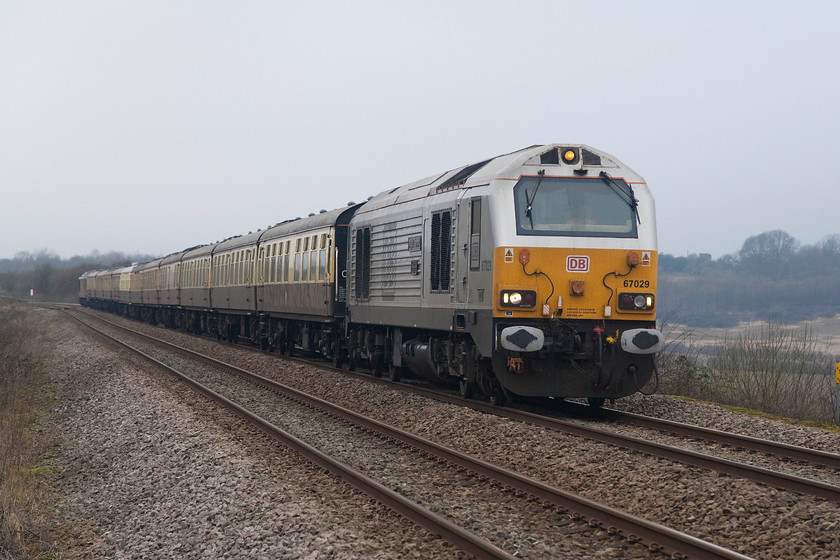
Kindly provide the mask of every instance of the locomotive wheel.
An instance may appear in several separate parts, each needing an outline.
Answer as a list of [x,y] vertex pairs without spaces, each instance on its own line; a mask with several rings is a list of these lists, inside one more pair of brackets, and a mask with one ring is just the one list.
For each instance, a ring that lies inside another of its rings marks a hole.
[[384,366],[384,356],[379,356],[374,359],[372,366],[372,373],[373,377],[377,378],[381,378],[383,374]]
[[388,372],[387,376],[388,380],[392,382],[397,382],[401,380],[402,374],[402,367],[390,364],[388,368]]
[[605,398],[591,397],[587,397],[588,405],[594,409],[598,409],[602,407],[605,402]]
[[489,395],[489,402],[491,406],[503,406],[506,401],[506,396],[503,391],[499,388],[494,388]]
[[471,382],[465,378],[461,378],[459,382],[459,392],[460,396],[466,399],[472,398],[474,394],[475,386],[473,382]]

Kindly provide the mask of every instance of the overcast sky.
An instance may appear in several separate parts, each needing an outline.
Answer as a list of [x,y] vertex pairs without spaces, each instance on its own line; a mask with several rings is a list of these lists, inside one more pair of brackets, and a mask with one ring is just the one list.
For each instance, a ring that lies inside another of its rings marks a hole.
[[609,152],[647,178],[657,203],[660,251],[677,256],[708,251],[715,258],[737,251],[748,236],[781,228],[806,245],[840,232],[840,175],[831,168],[840,147],[840,2],[738,1],[671,2],[615,1],[293,1],[0,1],[0,258],[47,249],[66,257],[98,250],[161,255],[356,201],[398,185],[530,145],[557,142],[584,143]]

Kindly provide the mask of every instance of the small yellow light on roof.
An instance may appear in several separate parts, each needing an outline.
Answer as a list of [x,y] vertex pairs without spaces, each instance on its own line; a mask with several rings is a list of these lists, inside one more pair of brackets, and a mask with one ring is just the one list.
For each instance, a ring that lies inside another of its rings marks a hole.
[[566,150],[563,155],[564,159],[568,162],[569,162],[573,161],[576,157],[576,153],[572,150]]

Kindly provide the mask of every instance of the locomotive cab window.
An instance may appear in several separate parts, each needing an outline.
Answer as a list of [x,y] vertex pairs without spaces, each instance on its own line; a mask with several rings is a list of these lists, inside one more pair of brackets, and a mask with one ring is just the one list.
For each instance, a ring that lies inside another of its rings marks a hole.
[[515,185],[514,190],[517,231],[518,235],[540,235],[637,238],[636,213],[632,202],[634,196],[631,187],[620,179],[614,179],[609,183],[599,178],[582,178],[538,177],[524,177]]

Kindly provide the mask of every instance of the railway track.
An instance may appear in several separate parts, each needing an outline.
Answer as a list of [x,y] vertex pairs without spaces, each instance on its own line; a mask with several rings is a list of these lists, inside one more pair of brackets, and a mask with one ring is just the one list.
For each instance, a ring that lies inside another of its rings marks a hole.
[[[793,445],[766,439],[699,426],[617,410],[606,408],[597,412],[597,418],[651,429],[662,432],[668,432],[681,436],[708,442],[721,444],[736,448],[755,451],[776,457],[809,464],[822,466],[840,471],[840,454]],[[568,403],[582,417],[592,417],[592,411],[581,405]]]
[[[176,352],[192,361],[200,360],[204,367],[233,374],[278,394],[284,399],[300,403],[367,433],[375,434],[378,439],[396,443],[398,447],[416,450],[411,462],[417,461],[416,454],[431,457],[433,465],[441,465],[454,470],[450,477],[463,483],[463,477],[469,476],[471,485],[482,484],[471,493],[480,494],[490,492],[507,494],[501,502],[522,501],[512,509],[530,510],[537,504],[562,510],[610,533],[626,538],[631,542],[640,541],[653,550],[660,550],[676,557],[703,558],[747,558],[740,554],[574,494],[470,456],[364,416],[249,372],[115,324],[108,321],[109,327],[131,332],[131,336],[141,337],[149,344],[167,347],[166,352]],[[265,433],[305,456],[314,463],[345,479],[350,484],[407,518],[480,558],[513,558],[510,554],[483,538],[413,502],[380,482],[370,480],[356,468],[349,466],[308,444],[208,386],[193,379],[148,353],[119,342],[185,381],[210,398],[229,408]],[[493,481],[491,490],[481,481],[486,479]],[[549,514],[539,507],[543,515]]]
[[[789,460],[825,467],[840,472],[840,454],[832,453],[755,437],[609,409],[593,411],[590,407],[573,403],[563,403],[565,412],[582,419],[598,418],[598,425],[582,423],[548,414],[543,410],[531,411],[518,408],[498,406],[463,398],[454,393],[409,383],[398,383],[401,389],[429,398],[468,407],[481,412],[550,429],[599,442],[746,479],[775,488],[814,496],[840,504],[840,486],[811,478],[688,449],[682,446],[664,444],[609,429],[605,420],[637,426],[711,443],[723,444],[735,448],[757,451],[778,459]],[[343,373],[369,382],[392,385],[390,381],[373,377],[369,374],[341,369]],[[314,362],[302,357],[283,357],[333,370],[337,369],[318,361]]]

